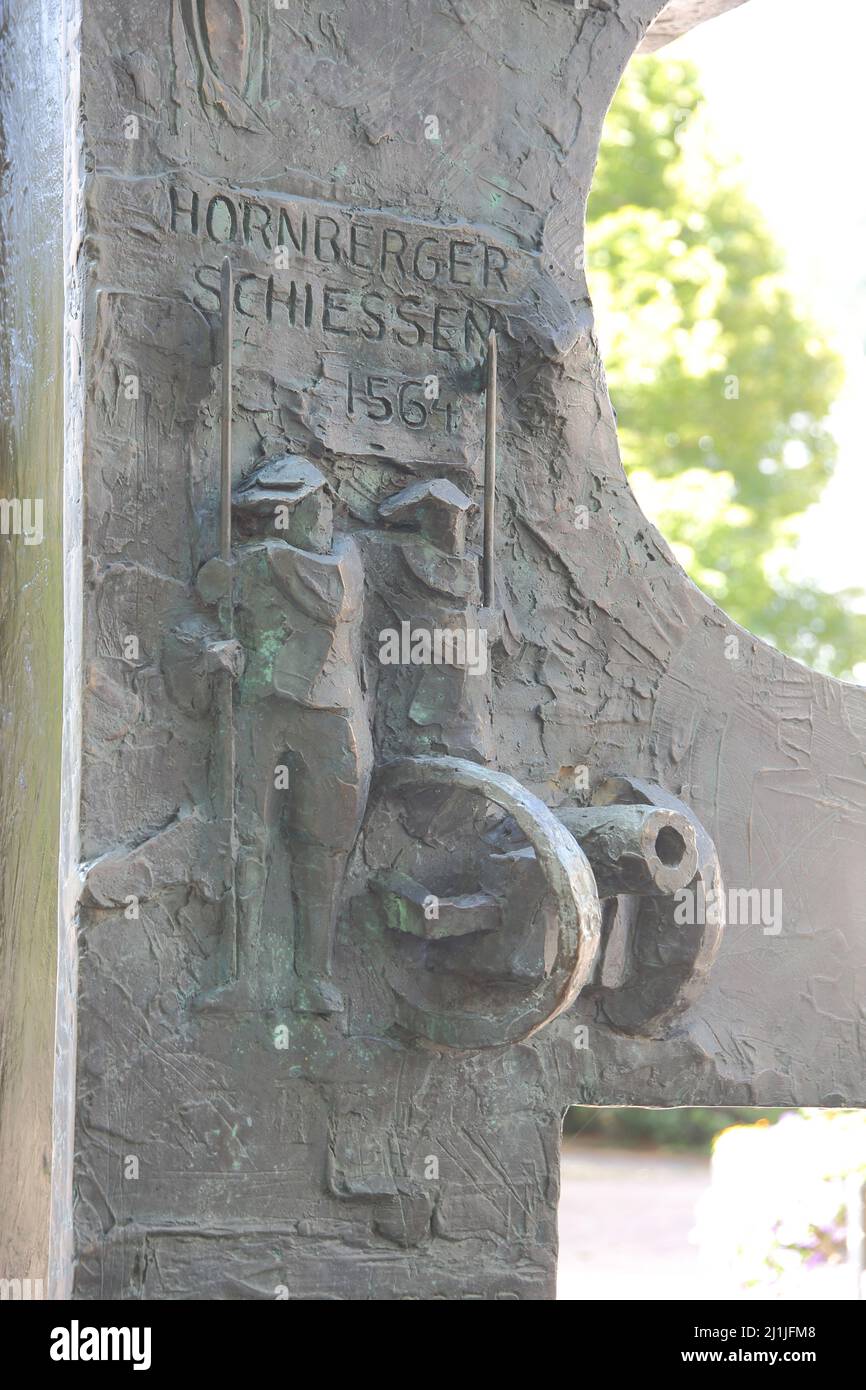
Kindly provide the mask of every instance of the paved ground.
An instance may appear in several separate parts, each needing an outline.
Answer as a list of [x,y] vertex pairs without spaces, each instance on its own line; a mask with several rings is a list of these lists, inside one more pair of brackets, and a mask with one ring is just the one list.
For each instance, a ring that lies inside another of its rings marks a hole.
[[753,1289],[748,1295],[723,1272],[715,1272],[701,1256],[693,1237],[698,1200],[710,1189],[709,1159],[569,1144],[567,1139],[563,1147],[558,1298],[562,1300],[700,1300],[717,1299],[846,1300],[855,1297],[849,1265],[805,1272],[785,1284]]
[[709,1162],[705,1159],[569,1146],[563,1152],[560,1220],[559,1298],[567,1300],[704,1299],[715,1296],[701,1267],[697,1247],[688,1240],[695,1223],[695,1204],[709,1186]]

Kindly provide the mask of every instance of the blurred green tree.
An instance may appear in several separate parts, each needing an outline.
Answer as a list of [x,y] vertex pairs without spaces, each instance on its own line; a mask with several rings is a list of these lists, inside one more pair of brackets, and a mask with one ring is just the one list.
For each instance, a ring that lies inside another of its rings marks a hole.
[[710,1153],[715,1136],[733,1125],[777,1122],[783,1114],[790,1113],[781,1109],[769,1109],[726,1107],[711,1108],[691,1107],[661,1109],[638,1107],[627,1108],[574,1106],[567,1111],[563,1126],[564,1135],[574,1138],[579,1137],[603,1144],[689,1150]]
[[833,470],[836,446],[825,421],[843,379],[843,364],[785,284],[783,257],[760,213],[745,193],[737,166],[715,155],[696,69],[689,63],[650,58],[631,63],[606,121],[588,213],[586,261],[625,464],[640,505],[665,535],[687,572],[736,622],[810,665],[850,679],[853,666],[866,658],[866,604],[860,591],[826,594],[789,576],[798,517],[818,500]]

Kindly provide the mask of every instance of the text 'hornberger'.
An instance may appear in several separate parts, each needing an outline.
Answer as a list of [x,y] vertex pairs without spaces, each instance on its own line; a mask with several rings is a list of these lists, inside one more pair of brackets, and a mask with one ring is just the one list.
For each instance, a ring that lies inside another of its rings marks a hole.
[[[491,311],[474,296],[488,292],[497,299],[510,291],[507,251],[480,236],[401,221],[400,227],[382,215],[337,208],[322,212],[320,203],[272,203],[218,192],[207,200],[191,189],[169,188],[169,227],[172,232],[191,235],[221,247],[233,244],[250,249],[276,267],[267,274],[238,270],[235,279],[235,307],[238,315],[322,333],[335,341],[355,337],[374,343],[390,338],[404,348],[429,349],[458,356],[476,354],[482,350],[492,323]],[[204,312],[215,312],[219,303],[219,265],[204,264],[196,268],[195,279],[203,293],[194,300]]]

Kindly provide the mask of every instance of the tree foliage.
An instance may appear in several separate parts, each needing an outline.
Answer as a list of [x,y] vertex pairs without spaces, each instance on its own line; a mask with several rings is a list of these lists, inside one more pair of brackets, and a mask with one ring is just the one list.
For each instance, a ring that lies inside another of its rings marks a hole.
[[767,1109],[727,1107],[708,1108],[692,1107],[663,1109],[638,1107],[625,1108],[573,1106],[566,1113],[562,1132],[567,1136],[588,1138],[595,1142],[628,1147],[655,1147],[710,1152],[714,1138],[725,1129],[737,1124],[774,1123],[787,1111],[779,1109]]
[[856,592],[829,595],[789,577],[797,519],[818,500],[835,464],[835,445],[825,420],[843,379],[843,364],[786,285],[783,257],[764,219],[746,194],[738,168],[714,153],[696,70],[691,64],[647,58],[631,64],[608,116],[589,208],[586,244],[587,272],[599,323],[611,397],[617,412],[624,462],[641,505],[663,532],[689,573],[737,622],[808,664],[844,676],[866,655],[866,613],[856,611]]

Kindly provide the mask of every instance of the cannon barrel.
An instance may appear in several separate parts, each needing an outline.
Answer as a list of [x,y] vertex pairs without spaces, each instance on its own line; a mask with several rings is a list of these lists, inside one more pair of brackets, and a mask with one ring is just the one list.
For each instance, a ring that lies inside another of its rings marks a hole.
[[698,854],[694,829],[685,816],[675,811],[644,805],[558,807],[555,814],[581,846],[593,869],[600,898],[629,894],[669,895],[689,885],[698,869]]

